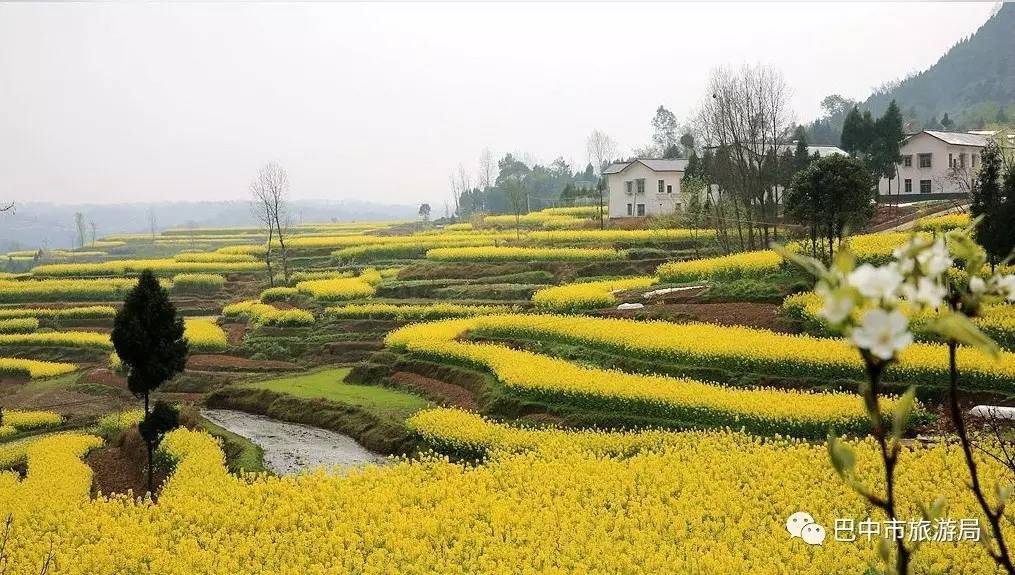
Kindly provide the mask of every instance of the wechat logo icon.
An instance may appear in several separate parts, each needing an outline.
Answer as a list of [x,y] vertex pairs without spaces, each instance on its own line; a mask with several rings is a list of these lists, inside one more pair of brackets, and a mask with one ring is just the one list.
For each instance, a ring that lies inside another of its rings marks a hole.
[[807,512],[799,511],[789,516],[786,522],[786,528],[792,537],[799,537],[806,543],[810,545],[821,545],[826,537],[826,531],[824,527],[816,523],[813,517]]

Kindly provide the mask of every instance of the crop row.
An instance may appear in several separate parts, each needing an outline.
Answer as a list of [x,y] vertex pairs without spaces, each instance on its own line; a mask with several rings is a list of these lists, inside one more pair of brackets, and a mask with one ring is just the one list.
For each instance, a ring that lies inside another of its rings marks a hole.
[[593,248],[532,248],[508,246],[487,246],[485,247],[469,247],[435,248],[426,252],[426,259],[440,261],[596,261],[621,260],[626,256],[625,252],[611,249]]
[[50,308],[0,308],[0,318],[25,318],[48,319],[105,319],[114,317],[116,313],[116,308],[109,306],[86,306],[84,307]]
[[[106,278],[104,279],[66,279],[18,280],[0,279],[0,303],[37,302],[107,301],[122,300],[128,291],[136,285],[136,278]],[[161,280],[161,286],[168,288],[173,284],[167,280]]]
[[56,362],[40,361],[28,359],[5,357],[0,357],[0,376],[8,377],[32,379],[58,376],[75,371],[77,367],[73,364]]
[[314,323],[314,316],[309,312],[299,309],[289,309],[283,310],[257,300],[248,300],[227,305],[223,309],[223,315],[231,318],[248,317],[253,324],[283,327],[288,326],[299,326],[310,325]]
[[171,275],[181,273],[201,272],[212,273],[260,271],[265,268],[265,263],[258,261],[210,262],[206,261],[178,261],[174,259],[161,259],[113,260],[97,263],[63,264],[51,264],[36,266],[31,271],[33,275],[47,277],[102,276],[127,276],[140,274],[144,269],[149,269],[157,275]]
[[[543,324],[580,325],[584,319],[569,317],[505,315],[414,324],[392,332],[386,338],[387,345],[440,360],[464,363],[489,370],[508,391],[527,398],[595,410],[618,411],[691,423],[705,427],[741,427],[763,434],[781,433],[807,437],[823,437],[831,427],[851,433],[861,433],[869,428],[869,420],[858,395],[846,393],[822,393],[775,389],[739,389],[683,378],[633,374],[618,371],[585,367],[547,356],[497,345],[466,343],[455,340],[465,332],[475,330],[481,333],[513,333],[512,325],[530,326],[538,334]],[[610,324],[610,335],[623,336],[622,324]],[[883,408],[889,409],[892,402],[887,400]]]
[[379,303],[353,304],[329,307],[324,310],[327,315],[338,318],[373,318],[394,319],[402,321],[414,321],[506,313],[512,311],[509,306],[497,305],[466,305],[440,302],[432,304],[393,304]]
[[[979,311],[979,315],[972,320],[979,328],[1005,348],[1015,351],[1015,306],[1003,303],[984,305]],[[822,297],[812,292],[791,295],[785,299],[782,306],[789,314],[803,321],[814,333],[825,335],[832,333],[820,315],[823,304]],[[912,329],[921,339],[934,339],[933,334],[927,329],[928,323],[938,315],[937,311],[929,310],[913,313],[904,301],[899,309],[912,319]],[[861,310],[855,310],[855,314],[859,317]]]
[[577,312],[596,308],[607,307],[615,304],[617,300],[613,293],[618,291],[648,287],[657,283],[659,278],[644,276],[566,284],[543,289],[534,293],[532,299],[537,308],[544,310],[558,312]]
[[[696,323],[677,324],[666,322],[583,317],[506,315],[475,318],[469,327],[474,332],[566,341],[606,349],[652,361],[666,361],[726,369],[734,373],[749,372],[790,377],[863,379],[864,368],[858,352],[844,339],[782,334],[763,329]],[[948,349],[943,344],[917,343],[901,352],[898,362],[887,368],[886,379],[891,381],[940,385],[948,381]],[[958,354],[959,367],[964,384],[982,388],[1011,390],[1015,377],[1015,353],[1003,353],[996,359],[972,348],[961,348]]]

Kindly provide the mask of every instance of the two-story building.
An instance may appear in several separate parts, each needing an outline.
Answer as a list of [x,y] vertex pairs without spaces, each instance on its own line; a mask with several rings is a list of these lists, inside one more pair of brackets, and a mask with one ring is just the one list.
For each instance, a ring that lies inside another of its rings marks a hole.
[[681,193],[681,184],[687,165],[687,159],[637,159],[632,161],[612,164],[605,169],[602,174],[607,180],[608,198],[608,214],[610,218],[635,217],[669,214],[680,209],[682,200]]
[[960,198],[968,194],[980,162],[980,153],[987,144],[989,136],[983,133],[948,132],[926,130],[908,136],[901,142],[900,151],[902,160],[897,166],[897,177],[891,182],[883,179],[880,189],[890,190],[889,196],[896,196],[899,201],[915,201],[936,198]]

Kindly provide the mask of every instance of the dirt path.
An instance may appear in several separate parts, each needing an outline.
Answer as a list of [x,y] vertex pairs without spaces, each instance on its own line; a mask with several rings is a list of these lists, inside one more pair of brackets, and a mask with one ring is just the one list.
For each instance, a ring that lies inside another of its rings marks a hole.
[[446,404],[474,411],[479,410],[479,405],[474,393],[462,387],[443,381],[427,377],[414,373],[400,371],[391,375],[391,379],[401,385],[418,392],[426,397],[436,399]]
[[791,333],[790,326],[778,317],[779,305],[766,303],[744,302],[729,302],[727,303],[665,303],[649,305],[643,308],[634,310],[605,310],[600,313],[604,316],[632,318],[636,317],[674,321],[698,321],[730,326],[737,325],[772,330],[778,332]]
[[319,467],[331,467],[346,468],[385,463],[386,458],[365,449],[349,437],[332,431],[274,420],[266,417],[237,411],[205,409],[201,411],[201,415],[216,424],[248,439],[263,449],[265,467],[279,474],[293,474]]

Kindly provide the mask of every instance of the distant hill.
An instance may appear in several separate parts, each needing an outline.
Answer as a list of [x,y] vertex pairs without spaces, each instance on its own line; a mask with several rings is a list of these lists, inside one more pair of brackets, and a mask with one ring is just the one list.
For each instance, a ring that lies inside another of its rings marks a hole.
[[[55,204],[31,202],[18,203],[14,213],[0,213],[0,254],[16,249],[53,248],[70,248],[76,240],[74,213],[81,212],[88,223],[95,222],[97,236],[149,231],[149,213],[154,215],[157,231],[174,227],[217,227],[255,225],[249,203],[245,201],[210,201],[202,202],[128,203],[114,204]],[[332,201],[296,200],[290,202],[295,223],[336,221],[341,222],[415,219],[418,207],[405,205],[385,205],[353,200]]]
[[946,112],[957,129],[971,129],[994,123],[1015,121],[1015,3],[1005,3],[995,15],[986,22],[971,36],[955,45],[930,68],[895,84],[890,84],[869,97],[860,107],[869,109],[876,115],[882,114],[892,99],[896,100],[904,115],[925,127],[935,127],[931,121],[940,122]]

